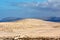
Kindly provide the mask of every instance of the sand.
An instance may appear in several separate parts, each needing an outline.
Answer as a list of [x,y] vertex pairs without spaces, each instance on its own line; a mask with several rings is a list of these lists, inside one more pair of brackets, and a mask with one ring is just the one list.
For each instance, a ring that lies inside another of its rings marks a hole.
[[27,36],[32,38],[41,37],[48,37],[52,38],[50,37],[55,38],[60,37],[60,23],[52,22],[50,22],[38,19],[25,19],[21,20],[13,22],[1,22],[0,25],[0,37],[10,37],[19,36],[19,34],[21,38],[26,37],[27,37]]

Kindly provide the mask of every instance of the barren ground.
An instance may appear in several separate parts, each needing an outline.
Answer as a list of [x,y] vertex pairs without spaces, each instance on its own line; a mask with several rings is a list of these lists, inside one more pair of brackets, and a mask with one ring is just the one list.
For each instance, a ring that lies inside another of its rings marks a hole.
[[14,22],[4,22],[0,23],[0,37],[12,37],[20,35],[21,39],[22,38],[27,36],[32,38],[35,37],[33,38],[40,37],[60,37],[60,23],[51,22],[43,21],[45,20],[33,19],[23,19],[25,20],[21,20]]

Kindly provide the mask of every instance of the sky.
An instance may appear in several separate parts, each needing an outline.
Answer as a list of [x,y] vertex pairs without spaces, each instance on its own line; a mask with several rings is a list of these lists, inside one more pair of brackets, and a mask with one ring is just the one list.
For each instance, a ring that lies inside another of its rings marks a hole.
[[41,18],[55,16],[60,17],[60,0],[0,0],[0,18],[9,17],[14,17],[27,18]]

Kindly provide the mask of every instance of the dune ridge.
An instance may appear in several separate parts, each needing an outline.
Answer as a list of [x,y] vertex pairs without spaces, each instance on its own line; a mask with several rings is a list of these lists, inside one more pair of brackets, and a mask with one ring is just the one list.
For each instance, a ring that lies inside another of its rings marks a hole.
[[20,20],[15,22],[4,22],[0,23],[0,37],[6,36],[5,37],[11,36],[12,37],[19,35],[22,37],[28,36],[29,37],[60,37],[60,23],[52,22],[50,22],[38,19],[22,19],[24,20]]

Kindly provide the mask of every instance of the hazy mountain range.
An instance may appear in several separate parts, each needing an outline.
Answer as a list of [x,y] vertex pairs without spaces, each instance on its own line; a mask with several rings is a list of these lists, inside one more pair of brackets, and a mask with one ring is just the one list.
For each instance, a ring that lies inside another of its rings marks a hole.
[[[26,18],[22,18],[14,17],[5,17],[7,18],[2,18],[0,21],[1,22],[9,22],[21,20]],[[33,18],[36,19],[42,19],[48,21],[56,22],[60,22],[60,17],[47,17],[43,18]]]
[[2,18],[0,21],[1,22],[8,22],[17,21],[23,19],[23,18],[11,17],[5,17],[7,18]]
[[58,22],[60,22],[60,17],[49,17],[45,20],[47,21]]

